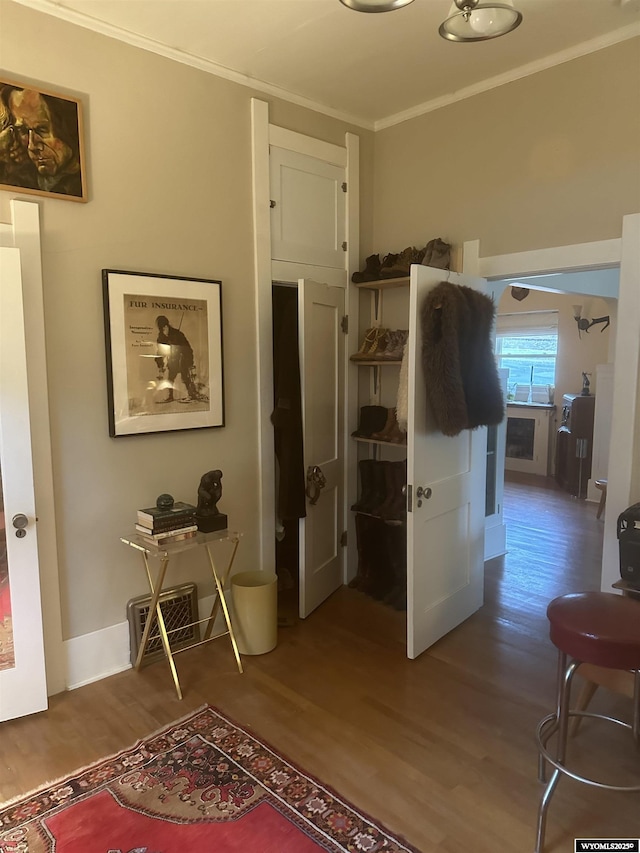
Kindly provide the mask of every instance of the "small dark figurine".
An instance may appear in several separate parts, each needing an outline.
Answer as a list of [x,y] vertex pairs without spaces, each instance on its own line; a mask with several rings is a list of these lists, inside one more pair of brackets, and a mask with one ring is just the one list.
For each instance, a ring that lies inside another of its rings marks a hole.
[[590,381],[588,377],[592,375],[585,372],[582,373],[583,381],[583,385],[581,393],[581,396],[590,396]]
[[203,532],[210,532],[227,529],[227,516],[218,510],[217,504],[222,495],[222,470],[216,469],[203,474],[198,489],[198,497],[196,517],[198,529]]

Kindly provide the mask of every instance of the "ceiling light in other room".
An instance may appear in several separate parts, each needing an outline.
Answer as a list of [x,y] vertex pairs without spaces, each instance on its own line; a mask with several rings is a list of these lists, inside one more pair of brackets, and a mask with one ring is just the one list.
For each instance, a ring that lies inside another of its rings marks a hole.
[[375,12],[385,12],[394,10],[410,4],[414,0],[340,0],[341,3],[347,7],[356,11],[372,13]]
[[445,39],[456,42],[466,42],[483,41],[507,34],[516,28],[522,21],[522,14],[513,7],[513,0],[503,0],[495,3],[490,0],[454,0],[446,20],[440,25],[439,34]]

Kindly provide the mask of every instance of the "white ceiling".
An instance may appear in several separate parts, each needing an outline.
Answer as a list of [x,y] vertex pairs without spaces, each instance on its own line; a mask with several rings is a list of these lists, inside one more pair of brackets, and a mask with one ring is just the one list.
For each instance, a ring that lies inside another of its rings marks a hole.
[[438,37],[438,26],[449,13],[450,0],[416,0],[410,5],[388,13],[366,14],[349,10],[337,0],[15,0],[23,4],[242,83],[370,129],[380,129],[483,90],[640,34],[640,0],[514,0],[524,19],[519,28],[504,37],[476,44],[455,44]]

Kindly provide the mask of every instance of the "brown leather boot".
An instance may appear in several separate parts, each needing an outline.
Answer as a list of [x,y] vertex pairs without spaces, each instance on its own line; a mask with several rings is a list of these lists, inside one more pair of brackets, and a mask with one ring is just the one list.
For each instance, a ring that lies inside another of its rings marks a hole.
[[384,441],[397,444],[404,444],[406,441],[406,433],[400,429],[397,420],[395,407],[388,409],[387,421],[384,430],[378,433],[374,433],[371,437],[375,440]]
[[352,281],[355,283],[360,283],[379,280],[380,276],[380,272],[381,262],[378,254],[374,254],[366,258],[365,267],[364,271],[355,272],[352,276]]
[[406,519],[406,497],[404,488],[406,484],[407,472],[407,462],[405,460],[396,462],[388,462],[387,481],[387,498],[383,504],[378,508],[377,514],[386,521],[402,521]]

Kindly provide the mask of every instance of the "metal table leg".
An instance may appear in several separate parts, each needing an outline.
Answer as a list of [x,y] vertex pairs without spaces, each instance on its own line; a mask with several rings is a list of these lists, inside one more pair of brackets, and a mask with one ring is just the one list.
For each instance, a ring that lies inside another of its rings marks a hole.
[[152,594],[152,598],[149,609],[149,615],[146,621],[135,665],[136,670],[140,669],[144,653],[148,644],[153,619],[151,615],[155,610],[164,651],[169,663],[178,699],[183,698],[178,676],[159,600],[169,561],[168,555],[162,558],[155,584],[150,569],[146,552],[142,551],[142,555],[148,580]]

